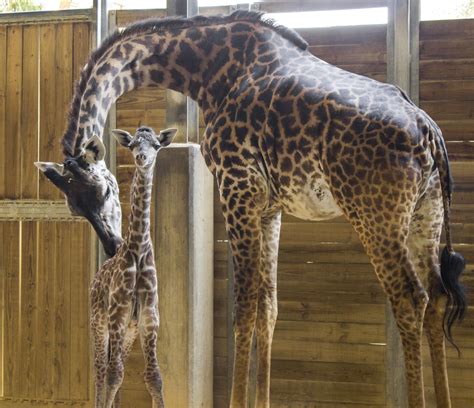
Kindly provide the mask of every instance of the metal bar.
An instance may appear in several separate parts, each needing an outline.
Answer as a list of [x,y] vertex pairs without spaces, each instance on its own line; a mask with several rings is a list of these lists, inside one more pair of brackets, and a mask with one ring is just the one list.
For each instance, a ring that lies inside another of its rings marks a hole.
[[199,7],[199,14],[204,15],[210,15],[225,14],[229,14],[231,6],[206,6],[202,7]]
[[[111,136],[111,130],[116,128],[116,104],[114,103],[109,110],[106,125],[105,125],[103,138],[107,150],[106,161],[108,169],[117,177],[117,166],[116,159],[117,149],[116,142],[115,138]],[[116,29],[116,12],[117,11],[113,10],[108,13],[107,24],[107,34],[113,33]]]
[[[419,0],[390,0],[388,11],[387,40],[387,77],[388,81],[402,88],[416,101],[418,100],[418,93],[419,35]],[[407,389],[403,349],[397,325],[392,312],[391,306],[387,300],[386,309],[386,340],[387,344],[386,351],[386,402],[388,408],[407,408]]]
[[[175,142],[198,142],[199,129],[198,112],[196,103],[183,95],[167,89],[166,94],[167,103],[166,116],[166,123],[167,127],[173,127],[178,128],[178,134]],[[167,0],[167,16],[177,16],[190,17],[198,13],[198,9],[197,0]]]
[[409,35],[410,43],[410,97],[417,105],[419,102],[419,65],[420,45],[419,41],[420,25],[420,15],[421,11],[420,0],[410,0],[410,37]]
[[284,0],[261,0],[253,2],[252,7],[264,11],[272,13],[287,12],[317,11],[355,9],[366,8],[387,7],[388,0],[296,0],[292,1]]
[[43,11],[22,12],[16,13],[0,13],[0,25],[25,24],[39,24],[72,21],[76,22],[93,21],[93,9],[78,9],[76,10]]

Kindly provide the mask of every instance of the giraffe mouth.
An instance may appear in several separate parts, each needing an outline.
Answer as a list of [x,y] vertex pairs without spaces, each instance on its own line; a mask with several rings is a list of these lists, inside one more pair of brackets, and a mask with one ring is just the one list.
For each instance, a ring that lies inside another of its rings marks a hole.
[[115,235],[106,225],[101,218],[97,215],[91,215],[86,217],[93,227],[97,234],[101,242],[105,252],[109,257],[113,257],[116,253],[118,248],[123,241],[122,237]]

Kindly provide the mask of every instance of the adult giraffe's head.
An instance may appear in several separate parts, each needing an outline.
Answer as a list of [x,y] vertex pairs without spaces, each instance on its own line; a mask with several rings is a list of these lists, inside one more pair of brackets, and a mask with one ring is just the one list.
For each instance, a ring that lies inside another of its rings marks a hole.
[[102,142],[96,135],[88,139],[77,155],[66,157],[63,164],[48,162],[36,162],[35,164],[44,174],[48,179],[64,193],[68,207],[73,215],[83,216],[92,224],[104,247],[105,252],[110,256],[114,255],[118,246],[122,240],[121,235],[121,208],[119,200],[119,190],[115,177],[107,168],[104,161],[105,153],[105,148]]

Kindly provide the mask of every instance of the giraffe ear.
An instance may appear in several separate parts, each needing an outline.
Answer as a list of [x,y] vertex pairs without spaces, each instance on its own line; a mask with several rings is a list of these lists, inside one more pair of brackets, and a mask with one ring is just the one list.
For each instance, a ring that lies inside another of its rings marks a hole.
[[104,159],[106,152],[105,146],[100,138],[96,134],[89,139],[85,142],[84,147],[86,154],[86,158],[87,162],[92,163],[96,163]]
[[112,132],[118,143],[125,147],[129,147],[130,144],[132,139],[132,135],[128,132],[123,130],[117,129],[113,129]]
[[60,164],[52,162],[34,162],[35,166],[44,173],[45,176],[55,185],[64,192],[66,189],[67,183],[63,175],[64,166]]
[[159,140],[161,146],[164,147],[168,146],[171,143],[177,132],[177,128],[168,128],[170,129],[161,130],[158,136],[158,140]]

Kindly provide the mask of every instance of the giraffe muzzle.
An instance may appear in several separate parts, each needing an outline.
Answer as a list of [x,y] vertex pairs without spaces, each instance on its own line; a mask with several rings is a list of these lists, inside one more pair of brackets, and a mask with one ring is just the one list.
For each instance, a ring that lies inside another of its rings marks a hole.
[[147,158],[145,154],[138,154],[135,156],[135,160],[137,164],[142,165],[146,163]]

